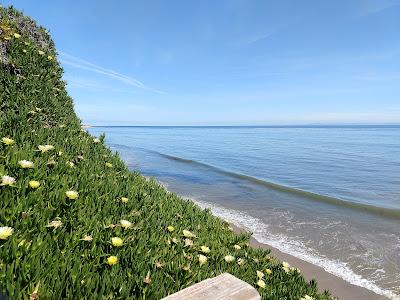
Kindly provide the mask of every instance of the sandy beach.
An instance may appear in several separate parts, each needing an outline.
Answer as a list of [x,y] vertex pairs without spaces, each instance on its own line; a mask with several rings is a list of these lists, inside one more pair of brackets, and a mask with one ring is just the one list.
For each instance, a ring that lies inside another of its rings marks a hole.
[[[284,253],[269,245],[261,243],[251,236],[250,245],[254,247],[266,248],[271,250],[271,255],[282,261],[286,261],[292,266],[299,268],[304,276],[307,280],[316,279],[319,287],[320,291],[329,290],[336,298],[343,300],[365,300],[388,299],[385,297],[367,289],[352,284],[338,277],[327,272],[322,268],[288,254]],[[230,225],[237,234],[247,230],[232,224]]]

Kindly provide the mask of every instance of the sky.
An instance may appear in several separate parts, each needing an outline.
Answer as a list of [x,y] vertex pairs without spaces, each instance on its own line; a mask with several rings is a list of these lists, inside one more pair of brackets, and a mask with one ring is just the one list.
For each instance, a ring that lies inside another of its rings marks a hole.
[[35,19],[41,25],[49,29],[58,50],[58,58],[65,71],[64,78],[78,114],[84,123],[94,125],[273,125],[314,124],[400,124],[400,0],[275,1],[237,0],[185,0],[107,1],[103,0],[63,1],[26,0],[0,1],[3,6],[12,5]]

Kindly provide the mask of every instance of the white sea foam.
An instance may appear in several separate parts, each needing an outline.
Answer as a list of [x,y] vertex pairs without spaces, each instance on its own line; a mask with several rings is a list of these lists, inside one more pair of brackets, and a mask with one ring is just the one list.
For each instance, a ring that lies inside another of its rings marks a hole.
[[335,260],[328,259],[317,253],[312,249],[307,248],[304,244],[299,241],[290,240],[282,235],[272,235],[268,230],[268,225],[263,222],[259,219],[238,211],[195,199],[189,198],[202,208],[210,208],[213,214],[235,225],[249,229],[253,233],[253,237],[257,239],[258,241],[272,246],[283,252],[291,255],[313,264],[321,267],[326,271],[343,279],[350,283],[370,290],[380,295],[382,295],[394,300],[400,300],[400,296],[389,290],[385,290],[376,285],[375,283],[364,278],[360,275],[355,273],[346,263]]

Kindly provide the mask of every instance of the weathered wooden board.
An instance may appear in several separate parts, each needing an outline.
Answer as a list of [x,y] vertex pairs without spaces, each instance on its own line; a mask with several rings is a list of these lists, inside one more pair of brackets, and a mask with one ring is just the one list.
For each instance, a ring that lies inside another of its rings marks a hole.
[[216,277],[205,280],[166,297],[162,300],[257,300],[261,299],[259,294],[256,289],[247,283],[239,279],[228,273],[224,273]]

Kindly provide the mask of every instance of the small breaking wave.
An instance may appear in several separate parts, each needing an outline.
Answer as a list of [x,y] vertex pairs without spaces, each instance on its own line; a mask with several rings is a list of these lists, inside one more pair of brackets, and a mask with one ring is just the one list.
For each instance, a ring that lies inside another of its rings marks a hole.
[[375,206],[367,204],[358,203],[320,194],[282,185],[261,179],[248,175],[234,172],[215,166],[198,161],[179,157],[144,148],[136,147],[131,147],[119,144],[112,144],[118,148],[135,149],[149,153],[155,154],[164,158],[182,163],[195,165],[199,167],[205,168],[223,175],[249,182],[253,184],[259,185],[282,192],[304,197],[309,200],[321,202],[341,207],[345,207],[351,209],[385,217],[395,219],[400,219],[400,209],[395,209]]
[[202,208],[210,208],[213,214],[237,226],[247,228],[253,233],[253,237],[260,242],[271,246],[283,252],[323,268],[327,272],[339,277],[350,283],[370,290],[378,294],[394,300],[400,300],[400,296],[389,290],[384,290],[371,281],[354,272],[346,263],[335,260],[330,260],[317,253],[312,249],[305,246],[302,242],[291,240],[282,235],[273,235],[268,232],[268,225],[263,222],[259,219],[251,216],[239,211],[222,207],[218,205],[187,197]]

